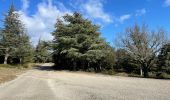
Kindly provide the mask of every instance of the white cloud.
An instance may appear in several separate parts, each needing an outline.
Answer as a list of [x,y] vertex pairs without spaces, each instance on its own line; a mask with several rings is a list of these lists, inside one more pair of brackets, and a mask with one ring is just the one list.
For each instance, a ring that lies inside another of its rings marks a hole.
[[28,9],[29,5],[29,4],[28,0],[22,0],[23,5],[22,6],[22,10],[25,11]]
[[138,10],[137,9],[135,16],[141,16],[145,14],[147,13],[145,12],[147,12],[145,8],[142,9]]
[[[44,40],[51,40],[53,39],[53,35],[52,37],[51,33],[54,29],[54,25],[56,22],[57,17],[60,17],[66,14],[67,13],[71,14],[73,12],[68,9],[67,9],[63,3],[59,2],[55,2],[55,6],[53,0],[41,0],[43,1],[38,4],[37,3],[37,8],[35,12],[32,12],[34,13],[30,15],[27,11],[29,10],[29,0],[21,0],[23,3],[22,8],[19,12],[21,15],[21,19],[25,25],[29,34],[31,38],[31,40],[34,45],[37,44],[38,41],[40,37]],[[112,22],[116,24],[122,23],[126,20],[130,19],[132,15],[130,14],[126,14],[119,17],[113,16],[112,16],[108,13],[105,12],[104,7],[104,0],[84,0],[79,0],[77,1],[71,2],[73,6],[72,6],[74,10],[79,11],[87,18],[91,19],[92,20],[96,23],[102,25],[106,23],[112,23]],[[144,13],[144,11],[140,11],[143,13]]]
[[99,19],[103,22],[107,23],[111,23],[113,21],[110,15],[104,11],[103,2],[100,0],[89,0],[86,2],[81,2],[80,10],[84,13],[85,13],[85,15],[91,18],[95,19]]
[[130,14],[126,14],[121,16],[120,15],[119,22],[122,23],[126,20],[130,19],[131,15]]
[[[131,18],[132,17],[137,16],[135,17],[145,15],[147,12],[145,8],[141,8],[143,9],[136,10],[136,12],[134,13],[121,15],[120,17],[116,17],[117,20],[115,21],[121,23],[122,23],[127,20]],[[119,25],[116,23],[115,26]]]
[[170,6],[170,0],[165,0],[165,4],[166,6]]
[[26,11],[29,6],[28,4],[29,4],[27,0],[22,0],[23,2],[23,8],[19,12],[21,15],[21,19],[25,25],[29,34],[31,38],[32,43],[35,45],[41,36],[41,39],[46,40],[52,40],[53,38],[51,34],[51,33],[54,29],[54,25],[56,22],[57,17],[60,17],[66,14],[66,13],[70,13],[72,12],[65,8],[65,6],[63,4],[58,2],[57,5],[53,5],[53,2],[50,0],[48,0],[48,2],[43,1],[37,5],[37,10],[34,14],[30,15],[27,14]]

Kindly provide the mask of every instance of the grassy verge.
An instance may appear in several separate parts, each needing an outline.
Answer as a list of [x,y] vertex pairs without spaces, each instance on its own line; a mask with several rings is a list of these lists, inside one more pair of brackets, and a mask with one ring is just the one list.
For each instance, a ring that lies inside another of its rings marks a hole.
[[26,70],[15,68],[10,68],[0,67],[0,83],[4,83],[4,82],[12,80],[18,76],[16,75],[18,75],[24,72]]
[[28,64],[18,65],[20,64],[16,65],[12,65],[4,64],[0,64],[0,84],[14,79],[19,75],[23,73],[27,70],[31,68],[33,66],[35,65],[33,64]]

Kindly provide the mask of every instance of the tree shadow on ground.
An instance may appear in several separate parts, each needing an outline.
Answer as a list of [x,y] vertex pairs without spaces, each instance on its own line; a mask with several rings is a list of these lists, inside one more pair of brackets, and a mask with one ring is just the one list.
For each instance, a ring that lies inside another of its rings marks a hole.
[[38,65],[40,66],[36,66],[33,68],[39,70],[44,71],[54,71],[54,70],[53,66],[48,66]]

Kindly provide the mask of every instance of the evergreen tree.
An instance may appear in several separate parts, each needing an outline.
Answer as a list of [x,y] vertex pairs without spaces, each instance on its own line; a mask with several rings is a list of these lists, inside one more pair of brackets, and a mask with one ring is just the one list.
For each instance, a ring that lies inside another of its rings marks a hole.
[[4,56],[4,64],[8,64],[7,63],[9,57],[13,60],[11,61],[17,63],[12,59],[17,59],[19,60],[18,63],[26,63],[31,61],[32,57],[32,47],[30,42],[29,39],[28,35],[27,35],[23,24],[19,18],[20,17],[18,13],[15,10],[13,4],[12,4],[7,14],[5,15],[4,26],[0,35],[0,47],[1,55]]
[[30,42],[29,36],[25,33],[21,33],[23,34],[20,34],[19,38],[20,42],[18,46],[15,51],[15,57],[19,58],[21,64],[32,62],[33,56],[33,50],[32,46]]
[[[3,48],[2,44],[3,40],[2,29],[0,29],[0,57],[4,58],[3,57],[3,49],[1,48]],[[1,60],[0,60],[1,63],[3,61]]]
[[39,63],[44,63],[51,60],[48,59],[51,59],[51,53],[49,51],[49,46],[48,42],[47,42],[40,40],[39,41],[35,49],[34,54],[34,62]]
[[165,45],[164,45],[162,49],[161,50],[160,54],[158,56],[158,70],[157,68],[158,72],[165,72],[170,74],[170,43],[169,43]]
[[10,7],[9,12],[8,10],[8,14],[5,15],[4,25],[4,29],[2,31],[2,35],[1,48],[0,48],[3,52],[5,58],[4,60],[4,64],[7,64],[8,58],[9,56],[13,56],[15,54],[14,50],[15,51],[19,44],[19,40],[18,37],[22,32],[23,31],[22,28],[19,27],[22,27],[22,24],[20,20],[19,19],[19,14],[15,12],[15,10],[13,4]]
[[100,71],[104,65],[103,66],[104,59],[105,59],[109,49],[107,43],[101,38],[100,37],[99,26],[95,25],[92,24],[88,19],[84,19],[81,14],[75,12],[73,15],[68,15],[68,14],[63,17],[64,21],[64,22],[59,19],[57,21],[56,27],[55,25],[56,30],[52,33],[54,37],[54,43],[53,47],[54,51],[53,59],[58,69],[59,67],[62,69],[78,70],[79,69],[86,70],[90,68],[92,68],[97,71]]
[[135,73],[133,72],[139,73],[139,69],[140,65],[139,63],[133,60],[133,58],[131,58],[131,57],[125,49],[118,49],[116,52],[116,63],[115,61],[116,65],[115,67],[114,67],[116,71],[120,71],[121,73],[121,71],[129,73],[133,73],[131,72]]

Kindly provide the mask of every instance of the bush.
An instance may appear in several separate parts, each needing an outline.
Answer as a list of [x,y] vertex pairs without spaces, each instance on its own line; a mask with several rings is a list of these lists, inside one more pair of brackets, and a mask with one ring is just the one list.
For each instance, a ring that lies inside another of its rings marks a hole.
[[23,64],[11,64],[13,65],[7,64],[0,64],[0,67],[11,68],[30,68],[36,65],[32,63],[28,63],[26,64],[21,65]]
[[5,67],[9,68],[10,67],[14,67],[8,64],[0,64],[0,67]]
[[30,65],[28,64],[23,64],[23,66],[22,64],[23,68],[30,68]]
[[34,67],[39,66],[39,64],[33,63],[28,63],[21,65],[23,68],[30,68]]
[[114,75],[118,73],[116,72],[112,69],[108,70],[106,70],[102,71],[103,74]]
[[156,78],[161,79],[170,79],[170,74],[164,73],[157,73],[156,76]]
[[95,72],[95,69],[93,68],[88,68],[87,71],[90,72]]

